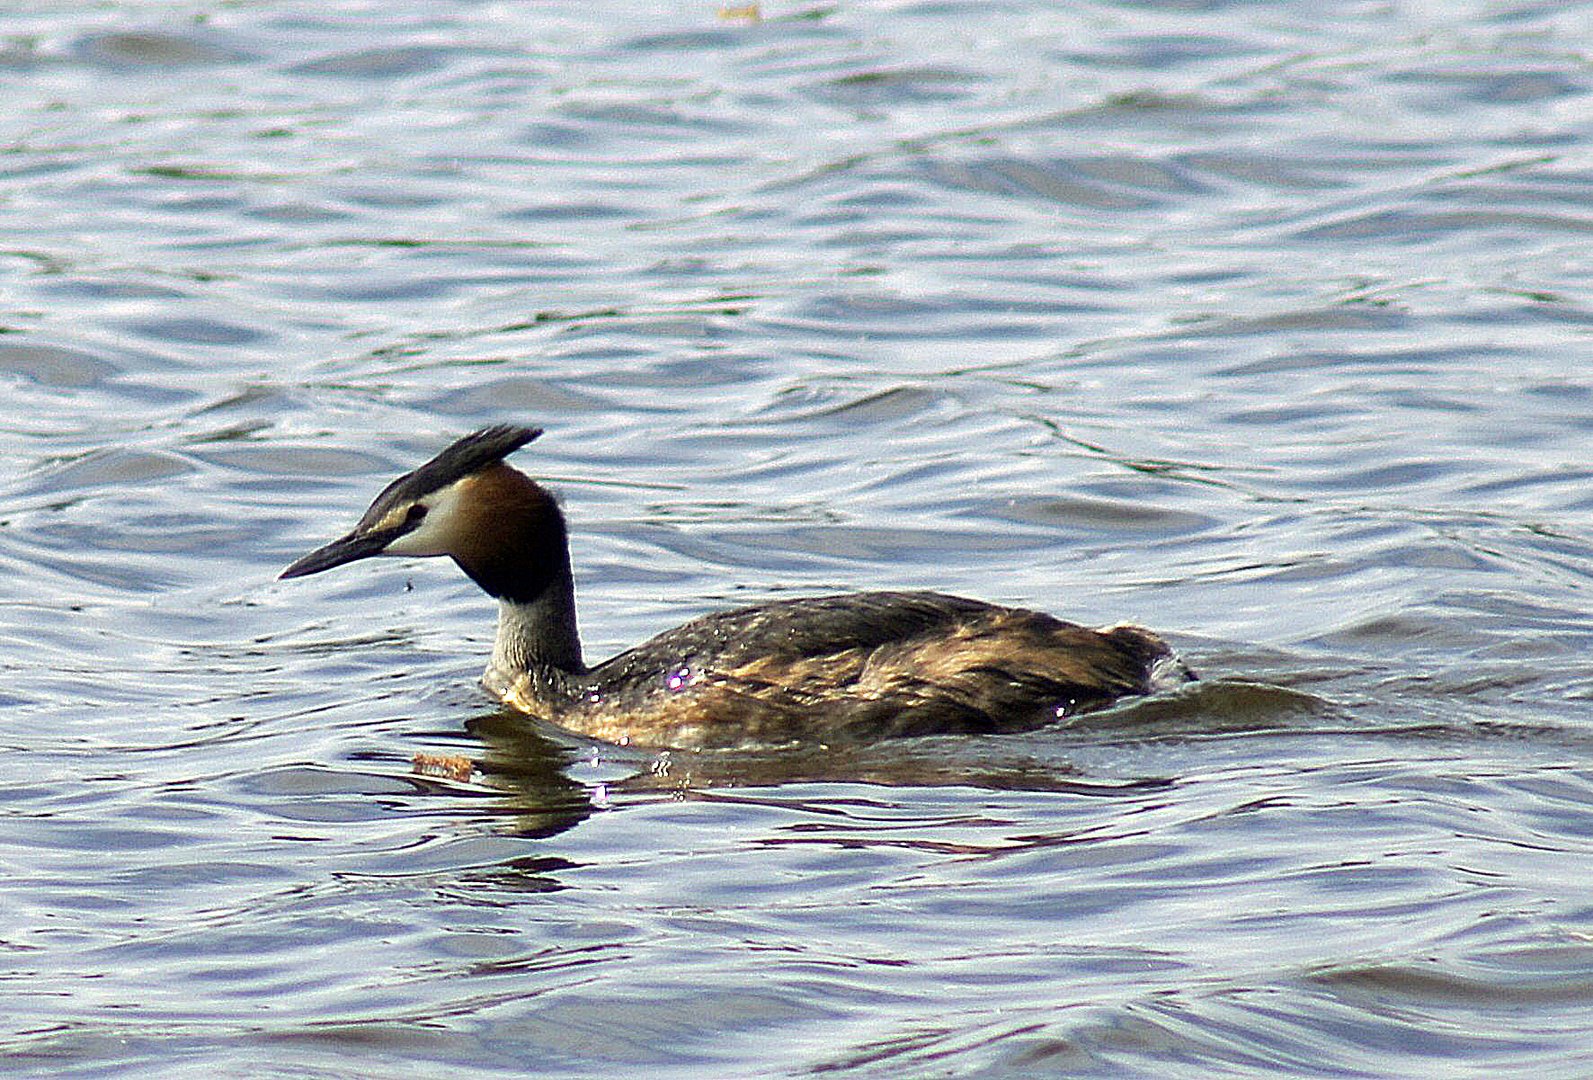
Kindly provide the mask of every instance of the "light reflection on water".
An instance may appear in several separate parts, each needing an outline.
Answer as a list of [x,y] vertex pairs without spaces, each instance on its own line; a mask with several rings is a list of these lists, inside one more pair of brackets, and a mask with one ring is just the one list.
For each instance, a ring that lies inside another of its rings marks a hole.
[[[379,21],[270,2],[203,13],[58,5],[15,16],[0,55],[5,85],[3,444],[14,467],[0,529],[3,976],[9,1005],[0,1044],[15,1067],[90,1072],[555,1072],[959,1074],[1588,1072],[1589,1026],[1589,440],[1586,166],[1578,146],[1590,90],[1574,6],[1333,12],[1312,5],[763,7],[761,21],[676,10],[385,4]],[[348,523],[380,485],[465,430],[504,419],[550,429],[519,461],[562,493],[572,522],[587,652],[600,657],[712,607],[822,589],[928,587],[1168,631],[1207,681],[1024,736],[695,756],[595,748],[492,712],[473,681],[490,643],[490,606],[447,565],[391,563],[278,586],[277,570]],[[411,774],[415,752],[475,759],[468,783]]]

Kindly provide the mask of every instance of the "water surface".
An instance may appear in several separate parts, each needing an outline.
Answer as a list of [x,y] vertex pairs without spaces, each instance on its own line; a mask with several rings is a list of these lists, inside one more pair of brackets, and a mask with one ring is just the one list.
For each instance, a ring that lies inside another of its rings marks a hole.
[[[1584,1075],[1593,1070],[1592,416],[1588,5],[927,3],[646,9],[625,5],[259,3],[236,7],[48,4],[11,17],[0,53],[5,154],[0,157],[0,448],[11,463],[0,526],[3,1054],[14,1069],[77,1075],[996,1075]],[[492,606],[446,563],[389,561],[278,584],[283,565],[347,528],[378,488],[466,430],[504,420],[548,428],[517,460],[561,493],[571,520],[587,654],[597,658],[714,607],[832,589],[939,588],[1098,623],[1132,619],[1165,631],[1206,678],[1191,689],[1021,736],[665,757],[586,744],[496,712],[474,682],[490,645]],[[472,758],[470,782],[414,774],[415,753]]]

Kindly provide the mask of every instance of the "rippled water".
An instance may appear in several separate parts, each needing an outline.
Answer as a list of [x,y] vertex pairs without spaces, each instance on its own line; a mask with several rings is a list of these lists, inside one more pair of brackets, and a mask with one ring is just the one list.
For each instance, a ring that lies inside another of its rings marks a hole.
[[[1588,4],[881,3],[869,5],[300,4],[51,4],[8,16],[1,52],[1,447],[11,463],[0,529],[2,1051],[9,1069],[96,1075],[796,1075],[1586,1075],[1593,1070],[1593,430]],[[1206,678],[1186,691],[1018,737],[916,740],[849,750],[664,756],[594,747],[495,713],[474,682],[490,643],[492,606],[447,564],[389,562],[278,584],[287,561],[346,528],[380,486],[465,430],[505,419],[549,428],[518,460],[561,492],[571,517],[587,652],[596,658],[714,606],[824,589],[930,587],[1166,631]],[[413,754],[469,755],[480,771],[464,784],[413,773]]]

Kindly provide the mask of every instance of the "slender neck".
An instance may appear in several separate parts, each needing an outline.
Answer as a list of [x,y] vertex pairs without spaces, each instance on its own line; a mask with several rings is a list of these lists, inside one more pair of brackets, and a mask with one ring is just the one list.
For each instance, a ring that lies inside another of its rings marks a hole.
[[584,671],[576,622],[572,582],[567,577],[559,587],[550,586],[535,600],[521,602],[500,597],[498,627],[491,664],[491,670],[511,677],[539,665],[550,666],[572,674]]
[[538,667],[552,667],[571,674],[584,672],[576,619],[573,582],[564,517],[553,498],[533,481],[508,466],[499,465],[471,479],[480,489],[473,503],[480,515],[463,534],[480,542],[459,544],[453,552],[455,561],[483,590],[499,600],[500,613],[489,679],[510,678]]

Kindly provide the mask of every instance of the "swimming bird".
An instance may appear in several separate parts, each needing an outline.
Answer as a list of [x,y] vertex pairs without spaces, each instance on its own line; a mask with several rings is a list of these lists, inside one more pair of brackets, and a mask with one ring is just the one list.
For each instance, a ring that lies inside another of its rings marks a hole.
[[1128,697],[1170,688],[1194,677],[1158,635],[1129,624],[1094,630],[1037,612],[931,592],[877,591],[783,600],[701,616],[590,668],[582,661],[566,522],[560,506],[542,486],[503,460],[542,434],[541,429],[499,424],[470,434],[384,488],[348,534],[296,560],[279,576],[293,579],[373,556],[448,556],[499,605],[497,636],[483,683],[512,708],[586,736],[614,743],[685,749],[946,733],[1026,731]]

